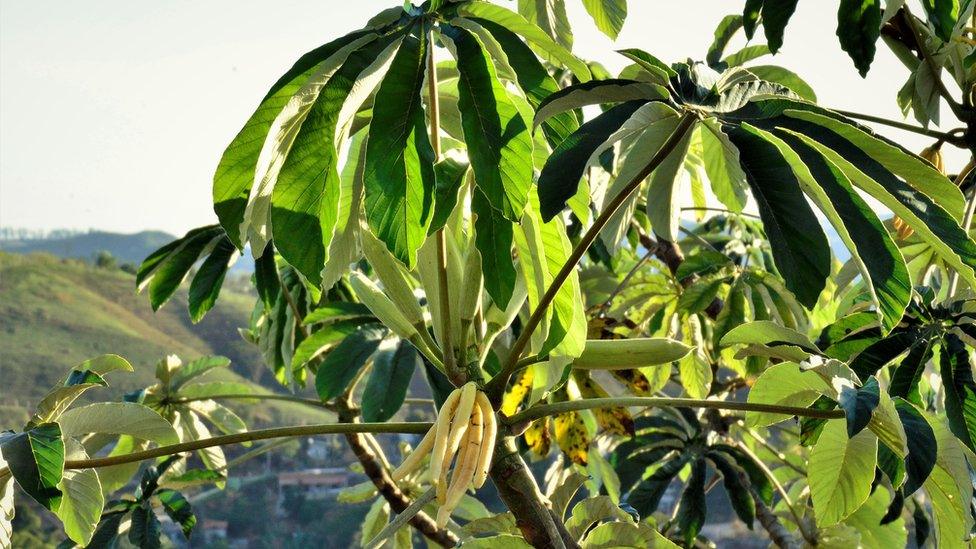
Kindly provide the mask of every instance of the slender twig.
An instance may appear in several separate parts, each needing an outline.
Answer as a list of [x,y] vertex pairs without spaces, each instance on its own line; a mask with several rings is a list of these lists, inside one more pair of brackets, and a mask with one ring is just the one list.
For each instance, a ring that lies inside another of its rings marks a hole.
[[837,109],[830,109],[834,112],[850,118],[871,122],[888,126],[894,128],[930,137],[961,147],[965,147],[965,142],[962,136],[957,134],[961,131],[964,131],[964,128],[944,132],[886,118],[867,114]]
[[812,544],[816,545],[816,535],[808,532],[802,517],[796,509],[788,493],[778,479],[763,461],[758,458],[746,445],[734,441],[734,444],[756,464],[759,468],[770,480],[793,516],[800,532],[804,539]]
[[398,433],[421,434],[426,433],[433,424],[427,422],[401,422],[397,423],[344,423],[320,424],[264,429],[226,435],[162,446],[139,452],[106,457],[65,461],[64,469],[76,469],[97,468],[142,461],[164,456],[193,451],[214,446],[222,446],[275,438],[309,436],[329,434],[360,433]]
[[[962,224],[962,228],[968,236],[971,229],[974,216],[976,213],[976,184],[970,190],[970,196],[967,203]],[[957,185],[961,185],[970,174],[976,166],[976,158],[971,158],[964,169],[960,172],[955,181]],[[954,270],[948,289],[948,298],[954,298],[957,291],[959,280],[959,272]]]
[[707,241],[705,238],[689,229],[683,227],[679,227],[679,231],[690,237],[701,245],[707,248],[717,252],[722,253],[715,245]]
[[518,338],[513,344],[501,370],[486,386],[486,391],[493,403],[498,404],[506,386],[535,330],[544,318],[547,310],[555,298],[562,285],[575,270],[579,262],[611,218],[628,198],[653,171],[659,165],[670,155],[693,127],[698,118],[696,113],[688,111],[682,117],[676,128],[660,148],[649,160],[645,167],[628,182],[619,194],[610,201],[591,226],[576,245],[560,270],[555,276],[524,326]]
[[751,218],[756,219],[761,219],[760,216],[744,212],[736,212],[725,208],[709,207],[682,207],[680,211],[702,211],[724,213],[731,215]]
[[280,289],[293,313],[295,322],[299,329],[303,337],[308,338],[310,334],[303,321],[304,316],[301,312],[298,306],[286,285],[279,271],[276,266],[275,271],[279,283]]
[[649,249],[646,253],[642,255],[632,268],[628,272],[609,295],[600,308],[600,314],[605,313],[610,307],[613,301],[628,284],[640,269],[654,253],[654,249]]
[[376,549],[381,546],[386,539],[392,536],[414,516],[423,509],[423,507],[434,500],[436,496],[436,489],[430,488],[423,494],[415,499],[403,512],[398,515],[364,546],[367,549]]
[[923,62],[927,64],[932,74],[937,89],[957,118],[964,121],[968,119],[960,103],[956,102],[947,88],[944,83],[941,76],[942,68],[937,66],[932,54],[928,49],[924,37],[918,28],[914,16],[909,9],[907,3],[903,8],[903,16],[917,43]]
[[752,429],[750,428],[743,428],[744,432],[754,439],[782,463],[789,468],[801,475],[806,476],[807,472],[804,468],[798,467],[785,458],[787,456],[775,448],[763,437]]
[[289,402],[321,408],[335,412],[336,408],[334,405],[314,399],[308,399],[290,395],[253,393],[251,394],[218,394],[196,397],[176,398],[167,400],[168,403],[180,404],[197,401],[210,400],[275,400]]
[[537,405],[504,419],[505,424],[519,424],[543,417],[566,412],[589,409],[624,407],[652,407],[697,408],[759,412],[791,415],[824,419],[832,419],[845,417],[843,410],[826,410],[758,403],[682,398],[640,397],[610,397],[606,398],[591,398]]

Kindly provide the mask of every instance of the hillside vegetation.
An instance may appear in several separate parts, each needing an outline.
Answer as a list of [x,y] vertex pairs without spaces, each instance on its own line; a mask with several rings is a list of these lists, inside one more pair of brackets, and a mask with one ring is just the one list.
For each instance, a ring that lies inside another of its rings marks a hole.
[[[231,359],[233,372],[214,373],[215,377],[262,380],[270,390],[281,390],[269,377],[258,353],[237,335],[237,328],[246,325],[254,302],[254,296],[225,291],[217,305],[199,324],[192,324],[187,314],[185,289],[178,292],[166,306],[154,314],[144,296],[136,294],[133,275],[116,269],[100,269],[78,260],[60,258],[45,254],[16,255],[0,252],[0,417],[0,428],[20,428],[30,407],[72,366],[88,358],[106,353],[120,354],[135,366],[135,373],[114,373],[108,378],[112,387],[93,397],[100,399],[120,398],[123,393],[152,383],[155,363],[167,354],[176,354],[186,361],[202,355],[222,355]],[[286,402],[256,406],[236,406],[248,422],[256,425],[324,421],[330,416],[322,412]]]

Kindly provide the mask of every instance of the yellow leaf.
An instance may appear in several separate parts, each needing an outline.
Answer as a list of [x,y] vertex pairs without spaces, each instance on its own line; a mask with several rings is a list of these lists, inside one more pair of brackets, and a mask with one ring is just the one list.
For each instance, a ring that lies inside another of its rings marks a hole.
[[557,415],[554,421],[557,445],[572,462],[586,466],[588,457],[589,437],[584,421],[579,413],[573,411]]
[[524,434],[525,441],[533,453],[540,457],[544,457],[549,454],[551,446],[550,419],[548,416],[531,423]]
[[517,412],[519,407],[531,390],[533,385],[533,376],[531,368],[527,368],[521,372],[513,385],[505,395],[504,395],[500,411],[507,416],[512,416]]

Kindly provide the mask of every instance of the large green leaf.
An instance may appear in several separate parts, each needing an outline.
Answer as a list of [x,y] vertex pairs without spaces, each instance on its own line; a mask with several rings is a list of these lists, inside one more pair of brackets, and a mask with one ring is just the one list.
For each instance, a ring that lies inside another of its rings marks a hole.
[[332,64],[326,62],[341,50],[363,37],[372,34],[369,30],[361,30],[349,34],[313,50],[300,58],[269,90],[255,111],[224,152],[214,176],[213,192],[214,210],[235,246],[243,248],[243,240],[240,230],[251,190],[255,183],[255,171],[262,148],[275,120],[297,92],[321,69]]
[[[207,373],[217,368],[228,368],[231,362],[228,358],[220,356],[204,356],[179,366],[169,379],[169,384],[172,390],[177,390],[186,383]],[[159,371],[159,365],[157,365],[157,374]]]
[[601,79],[575,84],[554,92],[546,97],[537,105],[533,125],[537,126],[551,118],[565,115],[566,112],[590,105],[607,104],[638,100],[663,99],[668,96],[667,90],[660,85],[629,79]]
[[[601,214],[606,205],[618,197],[647,165],[648,161],[663,145],[673,133],[679,122],[678,112],[662,102],[647,103],[639,109],[640,118],[646,118],[648,122],[640,127],[640,133],[634,140],[620,165],[615,177],[608,187],[601,203],[594,202],[594,206]],[[610,218],[601,234],[601,240],[611,249],[615,248],[629,228],[639,198],[640,192],[634,192]],[[627,127],[639,118],[636,113],[609,141],[616,139],[617,134],[628,133]],[[680,165],[680,153],[676,152],[667,161],[673,167],[676,162]],[[654,175],[651,180],[663,184],[667,183],[666,177]],[[664,205],[670,208],[672,204]]]
[[770,50],[775,53],[780,49],[783,43],[784,30],[788,22],[795,10],[798,0],[764,0],[762,6],[762,22],[765,35]]
[[934,28],[937,36],[944,42],[950,42],[954,28],[960,14],[961,2],[958,0],[923,0],[921,3],[931,24]]
[[636,100],[620,104],[584,124],[557,147],[550,156],[542,170],[538,182],[538,191],[543,219],[548,220],[554,217],[565,207],[566,203],[578,190],[579,182],[590,159],[601,147],[646,101]]
[[418,352],[409,342],[401,340],[393,349],[382,349],[377,353],[364,390],[362,402],[362,410],[363,420],[369,422],[384,422],[389,420],[400,408],[405,398],[410,381],[415,371],[421,362]]
[[[372,41],[349,55],[341,66],[322,87],[293,140],[280,168],[272,194],[271,220],[277,249],[286,260],[315,285],[321,281],[321,272],[328,258],[327,254],[337,224],[341,198],[341,183],[338,170],[338,141],[344,132],[344,118],[350,117],[372,92],[385,73],[401,44],[401,37],[393,36]],[[374,118],[382,108],[378,106],[374,110]]]
[[583,0],[583,5],[594,21],[598,29],[613,40],[616,40],[624,24],[627,14],[627,0]]
[[46,423],[21,433],[0,433],[0,452],[13,477],[25,492],[51,511],[57,511],[61,505],[62,493],[59,487],[64,470],[65,448],[60,427],[57,423]]
[[[681,198],[678,182],[695,129],[690,127],[681,137],[672,150],[659,164],[650,175],[646,201],[647,214],[653,231],[660,238],[669,242],[677,242],[679,238],[680,204]],[[661,129],[667,132],[668,137],[678,129],[682,121],[679,117],[669,117]],[[629,154],[637,154],[649,160],[659,151],[659,147],[653,150],[641,151],[631,150]]]
[[[894,397],[901,397],[916,401],[920,400],[918,385],[928,362],[932,357],[934,351],[933,347],[938,340],[919,338],[912,343],[908,353],[900,362],[891,374],[891,380],[888,392]],[[951,377],[944,377],[943,383],[948,382]],[[873,348],[864,352],[867,353],[874,352]]]
[[181,238],[162,247],[146,258],[140,266],[136,276],[136,285],[140,291],[148,285],[150,301],[153,310],[158,310],[172,295],[179,287],[189,271],[202,255],[209,253],[220,241],[229,238],[219,225],[211,225],[191,230]]
[[[962,195],[955,186],[942,175],[922,161],[849,125],[824,116],[796,111],[787,111],[798,120],[782,118],[776,123],[800,133],[803,140],[812,146],[843,171],[855,186],[866,192],[908,223],[918,236],[933,246],[934,250],[968,282],[976,286],[976,245],[959,225],[963,206]],[[800,117],[813,120],[817,123],[807,122]]]
[[[755,382],[748,395],[748,402],[755,403],[800,407],[809,406],[822,395],[832,395],[834,390],[817,373],[808,370],[804,371],[796,363],[784,362],[769,367]],[[787,420],[790,415],[761,412],[746,412],[746,423],[752,426],[765,426]]]
[[976,383],[973,378],[973,363],[972,359],[973,349],[965,344],[956,334],[948,333],[944,338],[943,348],[941,352],[941,370],[942,381],[945,388],[945,406],[949,427],[956,437],[972,450],[976,447]]
[[734,510],[739,518],[752,530],[755,516],[755,502],[750,493],[749,478],[745,470],[736,464],[735,459],[723,452],[712,450],[705,455],[721,473],[726,493]]
[[968,539],[974,524],[974,519],[970,505],[973,494],[973,484],[966,452],[964,447],[939,418],[926,415],[935,434],[938,450],[935,466],[924,484],[925,491],[930,501],[935,519],[936,546],[960,546],[961,541]]
[[842,48],[849,54],[862,77],[866,76],[875,55],[875,45],[880,35],[881,17],[881,6],[879,0],[841,0],[838,12],[838,21],[837,34]]
[[830,420],[824,428],[816,445],[810,454],[808,478],[814,510],[818,525],[822,527],[834,525],[858,509],[869,496],[877,458],[877,437],[870,431],[864,430],[852,438],[848,438],[845,421]]
[[145,406],[131,402],[99,402],[67,410],[61,415],[58,421],[65,436],[80,438],[83,434],[98,433],[120,435],[129,435],[136,438],[155,442],[160,445],[175,444],[179,439],[172,425],[155,411]]
[[817,97],[811,86],[797,74],[789,70],[779,66],[771,65],[759,65],[748,67],[748,71],[764,81],[771,82],[782,85],[794,92],[797,96],[808,101],[813,102],[817,102]]
[[320,364],[316,376],[316,389],[322,401],[327,401],[341,394],[352,381],[360,370],[378,348],[385,334],[385,330],[381,328],[366,327],[350,335],[337,346]]
[[925,483],[932,471],[937,459],[938,442],[932,427],[920,411],[908,402],[900,398],[894,398],[895,406],[905,432],[908,452],[905,461],[906,481],[902,488],[904,494],[908,496],[912,494]]
[[132,511],[130,527],[128,537],[128,541],[135,546],[141,549],[161,549],[162,546],[160,538],[162,534],[162,526],[151,505],[147,502],[144,502]]
[[[519,85],[523,90],[531,106],[536,109],[549,97],[560,90],[559,85],[529,47],[512,31],[492,21],[486,19],[474,18],[472,19],[484,27],[498,42],[507,59],[507,63],[513,68]],[[556,115],[544,123],[543,130],[551,145],[556,146],[580,126],[574,113],[565,112]]]
[[485,194],[492,205],[511,221],[518,221],[524,208],[532,178],[532,156],[533,144],[528,120],[524,118],[516,103],[497,76],[496,68],[484,45],[476,35],[460,27],[451,27],[447,33],[454,45],[459,75],[458,89],[459,99],[458,103],[467,150],[477,185]]
[[191,282],[188,294],[188,304],[191,320],[198,323],[215,304],[227,272],[239,255],[237,250],[229,238],[224,238],[217,241],[211,253],[201,265]]
[[[102,513],[105,501],[98,474],[95,469],[74,469],[64,471],[59,487],[63,495],[57,514],[61,520],[67,536],[80,546],[87,546],[91,540]],[[73,459],[85,459],[89,457],[80,443],[73,439],[67,439],[67,456]]]
[[428,136],[421,95],[429,46],[425,32],[420,28],[419,38],[411,36],[405,38],[376,94],[369,136],[366,146],[364,173],[365,205],[366,219],[371,230],[386,246],[397,259],[409,267],[415,264],[417,251],[425,239],[432,216],[435,179],[433,165],[434,157]]
[[699,127],[699,133],[701,137],[704,160],[704,168],[713,192],[718,200],[730,210],[736,212],[742,211],[746,204],[748,198],[746,192],[748,188],[746,177],[741,168],[738,149],[733,145],[719,123],[713,119],[706,119]]
[[472,213],[476,216],[474,222],[476,246],[481,255],[485,289],[498,308],[504,310],[511,299],[515,289],[517,275],[512,256],[512,248],[514,236],[512,223],[505,219],[499,211],[492,207],[488,200],[480,189],[474,189],[471,202]]
[[798,181],[806,194],[825,215],[849,250],[878,306],[878,314],[883,325],[888,331],[899,323],[911,298],[911,279],[901,254],[882,223],[867,204],[854,189],[850,181],[839,168],[793,134],[771,134],[747,124],[746,128],[774,144],[793,169]]
[[887,548],[905,547],[907,543],[907,533],[904,520],[900,516],[889,522],[883,521],[890,496],[888,490],[878,487],[860,508],[845,519],[843,523],[855,529],[860,535],[860,547]]
[[[502,6],[485,2],[469,2],[460,6],[458,11],[462,15],[486,19],[496,23],[523,37],[530,45],[534,46],[538,54],[553,63],[568,68],[581,81],[590,80],[590,70],[586,64],[574,56],[565,45],[565,40],[560,44],[553,40],[552,36],[561,36],[571,43],[572,35],[566,18],[564,3],[551,0],[519,0],[519,14],[511,11]],[[522,15],[529,14],[529,20]]]
[[348,270],[349,265],[359,260],[361,256],[359,244],[363,197],[363,173],[367,131],[360,131],[350,141],[346,162],[340,174],[340,198],[338,215],[335,230],[335,234],[329,246],[328,259],[322,272],[322,289],[332,288]]
[[691,472],[679,503],[677,519],[683,538],[687,546],[691,547],[705,523],[707,512],[705,492],[706,463],[704,459],[698,459],[691,465]]
[[729,137],[739,150],[741,164],[757,203],[764,228],[769,240],[776,266],[789,288],[801,303],[812,308],[816,303],[830,273],[830,251],[828,241],[818,220],[803,196],[799,183],[789,164],[776,147],[772,143],[745,129],[736,128],[729,131]]

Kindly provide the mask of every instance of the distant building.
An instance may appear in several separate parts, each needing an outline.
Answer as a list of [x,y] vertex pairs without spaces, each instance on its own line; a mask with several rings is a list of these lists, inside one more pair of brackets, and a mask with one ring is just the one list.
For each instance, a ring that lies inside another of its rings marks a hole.
[[354,473],[345,468],[317,468],[300,471],[278,473],[279,502],[282,500],[284,489],[299,489],[307,499],[323,499],[333,497],[342,489],[353,485],[362,480],[362,475]]
[[210,544],[226,540],[227,536],[228,522],[223,520],[204,519],[200,527],[205,544]]

